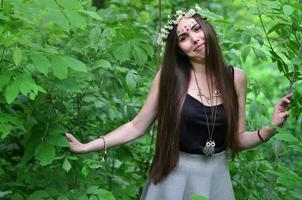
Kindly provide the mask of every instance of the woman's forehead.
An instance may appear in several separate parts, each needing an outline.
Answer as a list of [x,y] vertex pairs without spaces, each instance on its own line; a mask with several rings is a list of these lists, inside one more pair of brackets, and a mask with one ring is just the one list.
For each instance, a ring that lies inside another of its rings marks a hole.
[[178,35],[189,30],[196,24],[197,24],[197,22],[194,18],[190,17],[189,18],[184,16],[180,21],[177,26],[177,33]]

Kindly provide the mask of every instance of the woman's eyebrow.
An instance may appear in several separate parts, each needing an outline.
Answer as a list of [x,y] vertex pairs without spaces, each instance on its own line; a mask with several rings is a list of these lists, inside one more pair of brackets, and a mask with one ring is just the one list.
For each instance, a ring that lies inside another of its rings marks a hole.
[[[183,32],[183,33],[177,36],[177,38],[178,38],[183,35],[187,34],[187,32]],[[195,23],[191,28],[191,30],[195,28],[196,25],[198,25],[198,23]]]

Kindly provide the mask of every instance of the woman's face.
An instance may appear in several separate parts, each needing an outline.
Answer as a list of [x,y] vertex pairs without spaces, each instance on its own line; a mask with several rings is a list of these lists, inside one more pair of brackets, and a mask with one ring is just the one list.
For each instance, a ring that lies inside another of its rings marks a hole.
[[183,53],[187,55],[191,61],[200,61],[204,60],[205,56],[205,42],[204,33],[201,28],[201,27],[194,18],[191,18],[183,17],[180,21],[177,26],[177,34],[178,44]]

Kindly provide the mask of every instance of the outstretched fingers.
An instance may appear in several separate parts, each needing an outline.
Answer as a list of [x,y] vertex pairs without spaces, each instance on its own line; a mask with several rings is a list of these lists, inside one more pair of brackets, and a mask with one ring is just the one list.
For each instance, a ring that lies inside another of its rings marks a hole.
[[71,142],[75,139],[72,134],[68,133],[65,133],[66,139],[67,137],[68,142]]
[[290,104],[291,102],[292,97],[292,93],[291,93],[287,95],[282,98],[281,99],[277,105],[278,106],[282,106],[282,107]]

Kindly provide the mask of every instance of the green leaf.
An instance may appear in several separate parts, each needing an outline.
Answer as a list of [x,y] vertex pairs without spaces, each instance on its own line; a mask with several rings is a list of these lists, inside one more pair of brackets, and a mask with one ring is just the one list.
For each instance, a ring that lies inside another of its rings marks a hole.
[[62,195],[58,197],[57,200],[69,200],[67,196],[66,195]]
[[190,194],[190,199],[193,200],[208,200],[208,198],[204,196],[194,194]]
[[114,49],[113,54],[116,59],[122,62],[126,61],[130,59],[130,46],[127,42],[126,44],[124,44]]
[[10,132],[12,128],[13,127],[9,124],[4,124],[0,123],[0,132],[2,132],[1,139],[5,139]]
[[265,56],[267,55],[263,52],[264,51],[259,48],[254,48],[253,51],[254,49],[254,53],[256,56],[257,57],[260,59],[265,60],[267,56]]
[[57,0],[58,4],[59,4],[65,8],[65,9],[76,10],[82,10],[82,6],[80,4],[78,0]]
[[13,60],[15,64],[15,65],[19,65],[21,61],[22,57],[22,53],[20,48],[16,47],[13,52]]
[[62,166],[65,171],[67,172],[71,169],[71,165],[68,159],[66,158],[65,157],[63,164],[63,166]]
[[249,44],[251,40],[251,36],[250,36],[249,32],[245,31],[243,31],[241,35],[241,39],[243,43],[248,44]]
[[71,92],[81,92],[82,90],[82,86],[83,86],[81,82],[75,78],[70,78],[56,82],[57,89],[58,88],[59,88],[66,91]]
[[35,89],[33,87],[32,85],[33,81],[31,77],[31,74],[27,73],[23,73],[25,74],[19,74],[21,75],[17,76],[17,79],[19,83],[19,89],[22,94],[26,96],[28,96],[31,91]]
[[22,195],[18,193],[14,193],[11,197],[11,200],[24,200],[24,199]]
[[94,70],[95,69],[100,68],[107,69],[111,69],[112,67],[110,62],[106,60],[100,59],[102,60],[98,60],[95,64]]
[[283,12],[286,17],[287,17],[293,13],[295,9],[291,6],[289,5],[284,5],[283,8]]
[[61,147],[69,147],[69,145],[65,136],[61,135],[50,135],[46,137],[46,142],[53,145]]
[[140,48],[137,46],[133,45],[132,51],[130,52],[132,52],[132,56],[133,56],[135,60],[138,65],[142,66],[146,63],[147,59],[147,55],[144,50]]
[[98,200],[99,199],[114,200],[115,200],[115,199],[112,193],[111,192],[104,189],[101,189],[96,186],[92,186],[87,189],[87,194],[93,194],[98,196]]
[[89,194],[96,194],[100,191],[99,190],[98,186],[89,186],[87,189],[86,193]]
[[36,160],[39,160],[41,165],[44,166],[48,165],[52,163],[55,157],[55,149],[53,145],[48,143],[41,143],[39,145],[35,151],[35,156]]
[[274,138],[284,141],[291,142],[299,142],[299,140],[291,134],[287,133],[279,133],[275,135]]
[[98,200],[97,196],[93,195],[92,194],[89,198],[89,200]]
[[257,40],[261,47],[264,43],[263,37],[259,34],[255,34],[253,37]]
[[7,72],[1,72],[0,77],[0,91],[6,84],[7,86],[7,84],[9,81],[11,77],[11,73]]
[[131,71],[128,72],[126,76],[126,83],[130,91],[134,90],[136,88],[137,82],[137,74],[136,72],[131,70]]
[[12,193],[12,191],[0,191],[0,198],[2,198],[7,195]]
[[5,93],[6,102],[9,104],[12,103],[17,96],[19,92],[19,86],[17,81],[15,81],[8,86],[7,87]]
[[70,28],[69,22],[66,18],[65,15],[64,15],[58,10],[51,10],[45,18],[45,21],[48,21],[49,23],[53,23],[53,22],[63,29],[63,30],[68,31]]
[[296,65],[301,65],[302,63],[302,57],[295,57],[291,59],[291,62]]
[[30,136],[27,141],[25,147],[25,151],[22,158],[21,163],[21,165],[26,165],[28,161],[32,159],[34,155],[36,147],[41,143],[41,139],[43,136],[43,132],[39,131],[35,131],[31,133]]
[[69,57],[65,56],[64,58],[64,62],[66,63],[68,67],[76,71],[83,72],[87,72],[87,70],[86,65],[78,60],[71,57]]
[[213,12],[212,12],[207,9],[202,9],[201,10],[199,6],[195,6],[199,8],[199,9],[196,9],[200,11],[198,13],[202,16],[204,16],[208,18],[208,19],[215,20],[222,20],[223,18],[222,16],[218,15]]
[[85,28],[87,24],[85,18],[84,18],[79,14],[76,12],[71,11],[69,12],[65,12],[65,14],[66,14],[69,21],[71,25],[71,27],[75,27],[78,28],[83,29]]
[[48,193],[47,195],[46,191],[40,190],[39,191],[35,191],[35,192],[28,196],[27,200],[42,200],[48,197]]
[[50,63],[46,56],[45,56],[41,54],[35,54],[37,55],[33,55],[32,58],[33,63],[38,71],[44,74],[44,76],[45,74],[46,76],[49,71],[50,66],[51,67]]
[[68,67],[65,61],[62,56],[53,56],[51,59],[52,68],[54,75],[55,76],[60,79],[63,80],[61,79],[66,79],[68,76]]
[[30,99],[34,100],[37,95],[39,91],[42,92],[46,93],[46,92],[43,88],[36,84],[32,78],[30,73],[22,73],[24,74],[19,74],[16,79],[17,79],[19,86],[19,91],[24,95],[29,97]]
[[250,46],[245,46],[242,51],[241,56],[243,61],[245,62],[248,55],[249,55],[251,48]]
[[103,18],[95,12],[91,11],[82,10],[81,12],[84,13],[89,16],[97,20],[103,20]]

